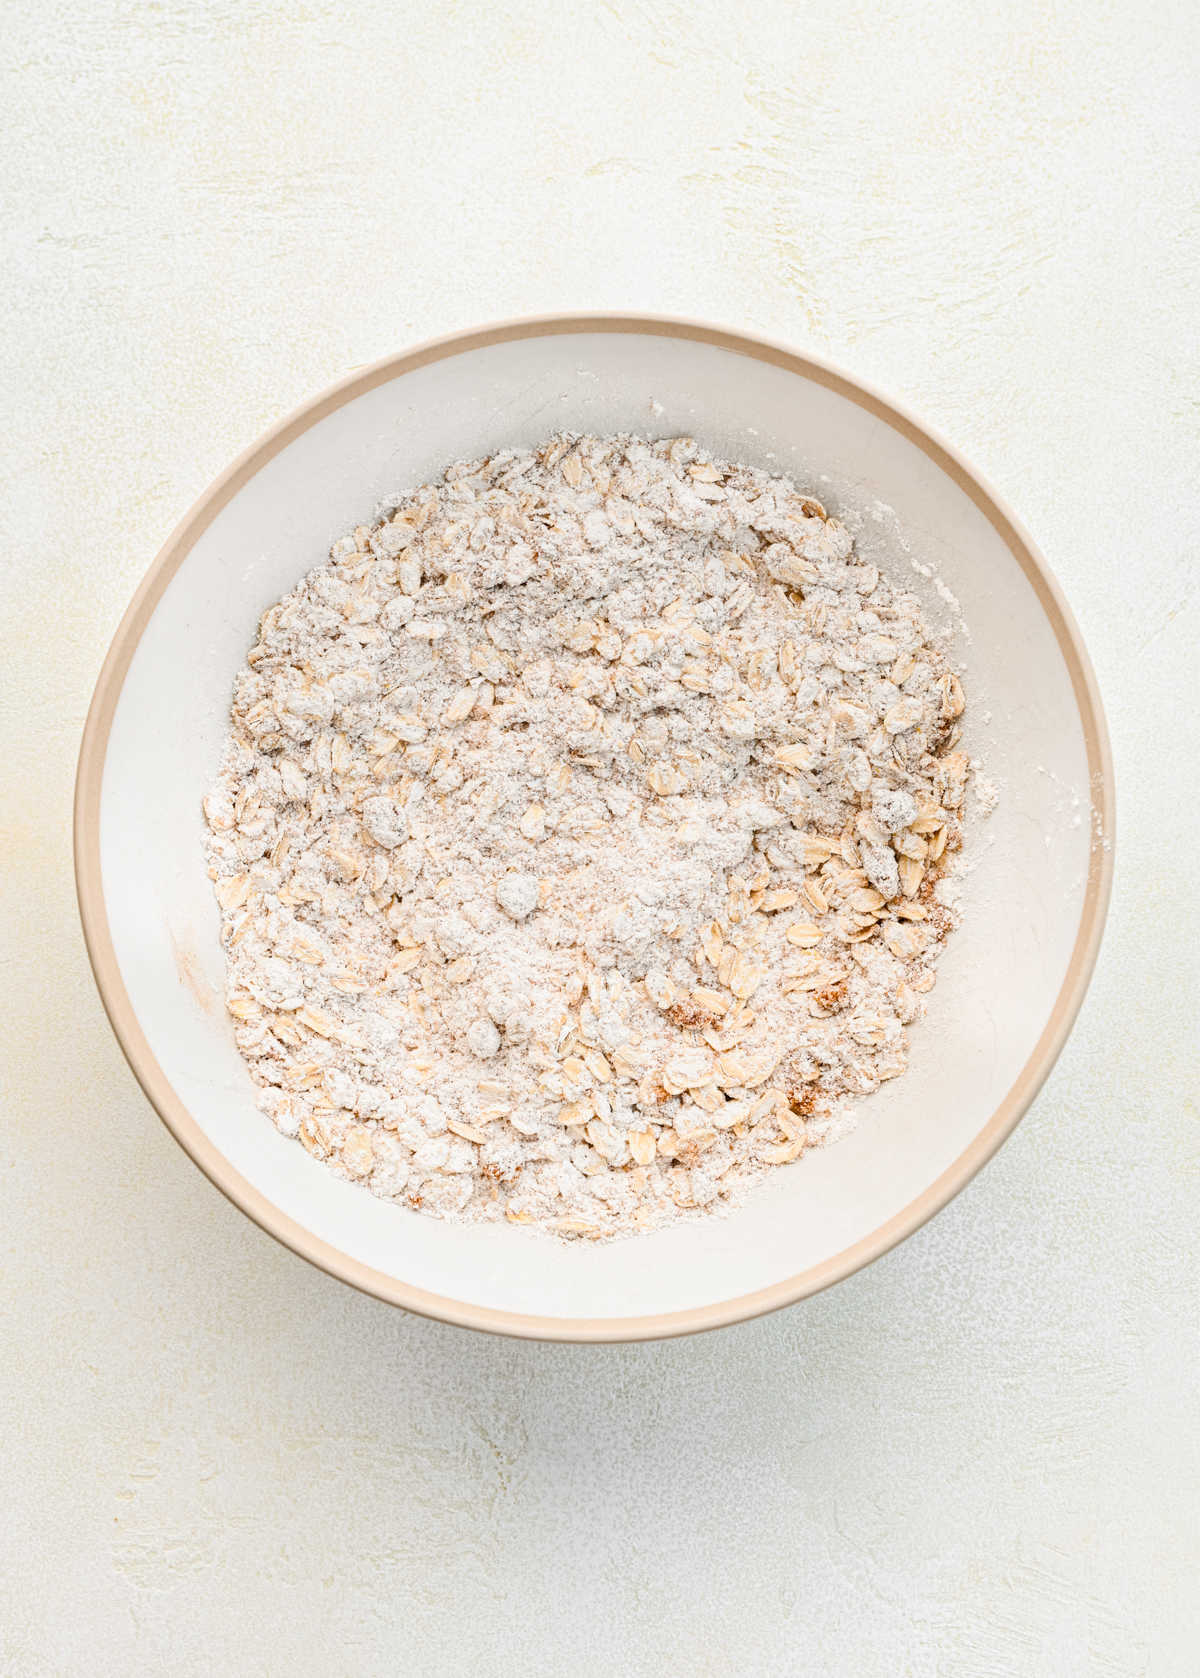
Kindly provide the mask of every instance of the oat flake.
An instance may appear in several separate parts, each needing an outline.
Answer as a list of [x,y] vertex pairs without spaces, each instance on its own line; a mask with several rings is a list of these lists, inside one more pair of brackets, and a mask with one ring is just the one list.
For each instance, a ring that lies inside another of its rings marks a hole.
[[330,560],[267,612],[236,686],[226,761],[205,806],[236,1038],[269,1117],[339,1175],[433,1215],[534,1224],[571,1237],[625,1234],[720,1204],[842,1123],[848,1102],[898,1074],[952,916],[935,887],[960,843],[968,758],[958,747],[963,691],[910,596],[855,556],[847,530],[784,478],[714,460],[691,441],[560,436],[541,447],[454,466],[333,545]]

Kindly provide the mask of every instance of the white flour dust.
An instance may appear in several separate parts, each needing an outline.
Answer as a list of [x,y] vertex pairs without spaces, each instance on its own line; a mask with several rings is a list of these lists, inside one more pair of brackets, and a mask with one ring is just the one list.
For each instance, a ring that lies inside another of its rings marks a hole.
[[605,1237],[712,1208],[830,1132],[850,1101],[898,1075],[952,915],[936,888],[960,842],[968,759],[959,746],[963,691],[909,595],[855,556],[848,532],[784,478],[714,460],[691,441],[562,436],[537,449],[454,466],[333,545],[331,557],[267,612],[236,687],[225,766],[205,806],[237,1041],[271,1120],[339,1174],[426,1213],[539,1225],[563,1235]]

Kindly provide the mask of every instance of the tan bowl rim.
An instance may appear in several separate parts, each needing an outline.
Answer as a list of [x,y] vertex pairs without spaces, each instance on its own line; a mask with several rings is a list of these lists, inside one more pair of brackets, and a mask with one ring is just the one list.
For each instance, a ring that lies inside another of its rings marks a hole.
[[[889,398],[822,359],[769,338],[683,317],[617,312],[581,312],[522,317],[444,335],[355,371],[283,418],[233,461],[183,517],[151,564],[118,626],[98,679],[82,737],[75,790],[74,849],[77,893],[87,951],[105,1010],[130,1068],[169,1131],[210,1180],[255,1223],[302,1258],[363,1292],[415,1313],[460,1326],[525,1338],[575,1342],[622,1342],[666,1338],[734,1324],[797,1302],[851,1275],[912,1234],[960,1191],[1013,1131],[1051,1071],[1077,1016],[1097,959],[1111,888],[1113,863],[1114,799],[1111,747],[1094,673],[1074,619],[1043,557],[1007,505],[946,441]],[[375,1270],[315,1236],[250,1184],[215,1147],[182,1102],[148,1046],[120,974],[107,917],[100,864],[99,811],[107,744],[120,691],[138,642],[165,588],[198,537],[245,483],[286,445],[330,412],[386,381],[442,358],[506,341],[581,332],[643,334],[691,339],[780,366],[835,391],[883,420],[920,448],[967,494],[1006,543],[1040,599],[1066,662],[1084,732],[1091,790],[1094,841],[1079,926],[1064,981],[1037,1044],[1007,1093],[973,1141],[929,1187],[873,1232],[818,1264],[758,1291],[676,1312],[629,1318],[568,1318],[511,1313],[436,1295]]]

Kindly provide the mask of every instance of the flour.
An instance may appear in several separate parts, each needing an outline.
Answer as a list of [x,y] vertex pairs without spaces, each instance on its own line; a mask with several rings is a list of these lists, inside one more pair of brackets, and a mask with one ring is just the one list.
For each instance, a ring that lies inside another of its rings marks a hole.
[[958,746],[963,691],[909,596],[856,557],[847,531],[784,478],[714,460],[692,442],[556,437],[541,448],[454,466],[333,545],[330,560],[266,613],[235,690],[227,760],[204,809],[228,966],[228,1007],[264,1113],[338,1174],[434,1215],[507,1220],[591,1238],[634,1231],[710,1208],[845,1124],[847,1103],[899,1074],[952,914],[934,889],[959,845],[968,760]]

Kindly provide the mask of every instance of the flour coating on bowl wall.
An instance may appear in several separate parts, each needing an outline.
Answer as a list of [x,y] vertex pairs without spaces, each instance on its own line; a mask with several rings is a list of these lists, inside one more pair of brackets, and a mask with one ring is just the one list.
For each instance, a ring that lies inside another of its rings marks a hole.
[[899,1075],[954,914],[946,883],[960,851],[969,759],[960,746],[961,684],[911,596],[857,556],[847,529],[787,479],[714,459],[691,440],[558,436],[539,448],[451,466],[440,480],[385,505],[265,615],[236,685],[225,765],[205,804],[208,859],[221,911],[229,1014],[265,1114],[335,1172],[403,1205],[444,1217],[508,1221],[596,1239],[717,1210],[762,1175],[839,1132],[854,1101]]

